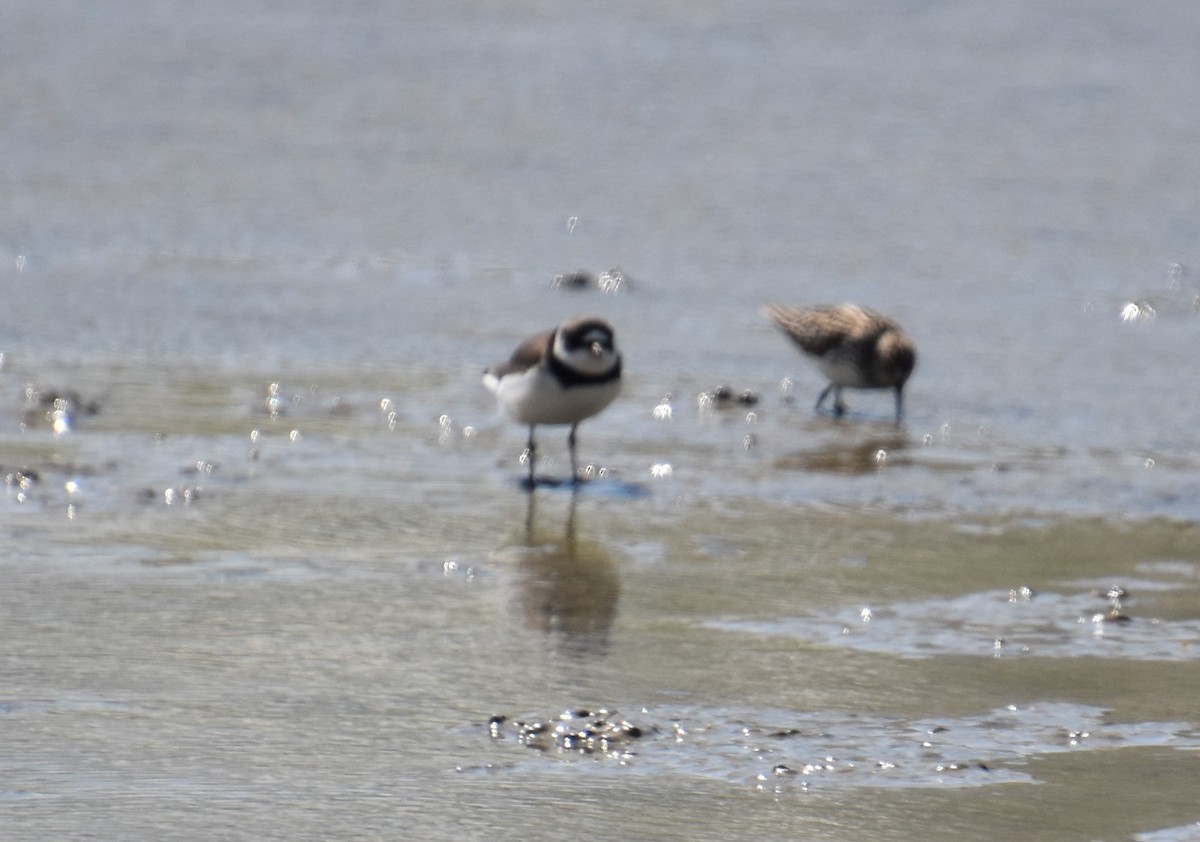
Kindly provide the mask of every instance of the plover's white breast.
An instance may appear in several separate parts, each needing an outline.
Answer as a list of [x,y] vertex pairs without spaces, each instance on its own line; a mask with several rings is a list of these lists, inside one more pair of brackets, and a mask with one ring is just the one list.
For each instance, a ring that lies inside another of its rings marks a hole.
[[512,418],[524,424],[574,424],[598,413],[614,400],[620,390],[620,379],[615,379],[592,384],[579,384],[564,388],[551,373],[540,365],[519,372],[510,372],[499,378],[492,375],[485,377],[485,384],[494,391],[502,408]]

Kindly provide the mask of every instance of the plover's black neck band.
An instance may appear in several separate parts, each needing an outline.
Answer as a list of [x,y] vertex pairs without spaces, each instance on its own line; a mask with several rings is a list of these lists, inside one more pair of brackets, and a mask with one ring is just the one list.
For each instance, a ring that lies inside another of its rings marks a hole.
[[619,356],[610,370],[595,374],[579,371],[569,366],[551,352],[546,357],[546,367],[563,388],[603,384],[620,378],[621,371],[621,361]]

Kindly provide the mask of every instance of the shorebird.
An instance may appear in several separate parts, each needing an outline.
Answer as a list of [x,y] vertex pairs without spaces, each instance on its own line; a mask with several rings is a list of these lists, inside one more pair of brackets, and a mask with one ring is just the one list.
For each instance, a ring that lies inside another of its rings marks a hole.
[[816,364],[830,382],[817,399],[816,410],[820,408],[831,392],[834,396],[834,413],[840,417],[847,410],[842,398],[842,388],[878,389],[889,388],[894,389],[897,424],[903,416],[903,388],[914,368],[916,360],[915,346],[899,325],[889,317],[854,304],[800,308],[769,304],[762,309]]
[[605,320],[595,317],[580,317],[530,337],[521,343],[506,362],[487,368],[482,381],[496,396],[500,408],[513,419],[530,427],[525,455],[529,467],[528,486],[533,489],[536,446],[534,436],[536,425],[571,425],[568,437],[573,482],[578,480],[578,467],[576,459],[576,431],[580,422],[600,412],[612,402],[620,390],[622,359],[616,346],[613,327]]

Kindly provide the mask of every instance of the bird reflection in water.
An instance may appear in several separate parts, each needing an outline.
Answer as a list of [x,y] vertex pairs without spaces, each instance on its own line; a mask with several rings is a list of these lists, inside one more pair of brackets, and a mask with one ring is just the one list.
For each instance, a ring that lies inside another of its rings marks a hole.
[[792,453],[779,459],[776,463],[778,467],[813,473],[826,473],[856,475],[875,472],[891,464],[902,463],[910,458],[904,454],[912,445],[904,435],[883,435],[870,437],[848,443],[830,442],[818,447]]
[[616,564],[600,543],[579,539],[577,532],[577,493],[572,492],[564,524],[556,529],[538,525],[537,494],[529,494],[524,536],[518,551],[518,575],[516,604],[527,626],[548,633],[566,651],[589,655],[606,654],[609,634],[616,615],[620,586]]

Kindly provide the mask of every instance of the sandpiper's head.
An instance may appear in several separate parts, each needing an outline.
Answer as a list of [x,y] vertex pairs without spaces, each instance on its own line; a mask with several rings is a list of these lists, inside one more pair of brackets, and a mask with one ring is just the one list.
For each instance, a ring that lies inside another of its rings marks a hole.
[[879,369],[882,381],[890,385],[903,385],[908,379],[915,367],[916,357],[915,347],[910,339],[899,330],[891,330],[881,336],[877,347]]
[[620,363],[620,356],[615,344],[614,330],[608,322],[596,317],[582,317],[565,322],[554,332],[553,355],[577,371],[590,374],[604,374]]

